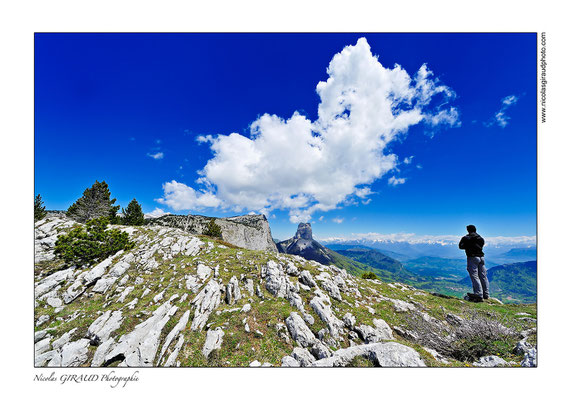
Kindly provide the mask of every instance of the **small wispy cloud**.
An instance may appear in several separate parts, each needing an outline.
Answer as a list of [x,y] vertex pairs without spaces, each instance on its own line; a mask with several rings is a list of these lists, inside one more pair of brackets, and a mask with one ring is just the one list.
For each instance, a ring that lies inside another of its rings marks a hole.
[[156,160],[159,160],[164,158],[164,153],[162,152],[158,152],[154,154],[148,153],[147,154],[148,156]]
[[494,125],[497,125],[504,129],[508,125],[510,118],[505,112],[512,106],[516,104],[519,99],[520,98],[514,95],[510,95],[502,98],[502,105],[499,111],[496,112],[494,116],[488,122],[484,122],[485,127],[490,127]]
[[339,224],[343,223],[344,219],[345,218],[335,217],[337,218],[333,218],[332,221],[335,223]]
[[404,158],[403,162],[405,163],[403,164],[410,164],[412,161],[414,157],[415,156],[412,156]]
[[165,212],[164,210],[157,207],[153,211],[144,214],[145,218],[156,218],[161,217],[161,216],[170,214],[169,212]]
[[388,181],[389,185],[396,186],[400,184],[404,184],[406,182],[406,178],[397,178],[394,176],[392,176]]

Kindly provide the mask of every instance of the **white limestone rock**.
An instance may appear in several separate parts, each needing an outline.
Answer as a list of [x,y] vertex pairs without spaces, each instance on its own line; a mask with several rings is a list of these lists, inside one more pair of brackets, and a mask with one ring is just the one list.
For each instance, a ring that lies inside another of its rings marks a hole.
[[226,294],[225,299],[227,304],[233,304],[237,302],[242,296],[241,297],[241,292],[239,286],[238,279],[234,275],[230,280],[226,288]]
[[189,320],[190,314],[190,310],[187,310],[183,315],[179,321],[167,336],[165,340],[161,351],[158,360],[160,361],[168,348],[171,342],[183,331],[187,324]]
[[346,327],[351,330],[354,328],[356,321],[356,317],[354,316],[350,313],[346,313],[343,317],[343,321]]
[[315,311],[322,321],[326,323],[330,332],[331,336],[337,340],[340,336],[340,331],[344,326],[343,322],[336,317],[333,313],[330,306],[330,302],[327,297],[321,296],[315,296],[310,302],[311,308]]
[[104,277],[98,280],[92,290],[93,292],[105,294],[109,288],[116,282],[118,278],[109,276],[110,277]]
[[522,367],[537,367],[537,352],[536,348],[531,348],[530,350],[525,353],[524,358],[521,364]]
[[[121,303],[123,303],[126,299],[129,294],[134,290],[134,286],[130,286],[126,288],[125,288],[121,294],[120,295],[117,301]],[[144,292],[142,297],[144,297]]]
[[362,325],[355,327],[355,330],[363,340],[366,343],[375,343],[386,340],[394,340],[391,328],[389,326],[384,320],[380,319],[373,319],[374,328],[367,325]]
[[193,320],[191,326],[191,330],[196,331],[202,329],[214,309],[217,308],[220,303],[221,297],[221,287],[216,281],[210,280],[206,285],[192,301],[196,308]]
[[105,363],[108,363],[115,359],[124,359],[119,365],[124,366],[134,367],[153,366],[157,351],[161,332],[163,328],[173,315],[177,311],[178,307],[170,305],[170,299],[153,312],[151,317],[136,326],[133,331],[120,337],[118,344],[105,356]]
[[112,332],[118,329],[123,321],[123,316],[121,311],[112,311],[108,310],[93,322],[89,327],[86,336],[86,338],[90,340],[90,344],[96,346],[108,340]]
[[211,268],[203,264],[199,264],[197,267],[197,275],[198,279],[204,282],[205,280],[209,278],[212,272]]
[[49,320],[51,318],[47,315],[41,315],[37,320],[35,325],[38,326],[40,326]]
[[422,367],[426,366],[417,352],[411,348],[395,342],[389,342],[387,343],[377,343],[355,346],[335,351],[331,357],[321,359],[314,362],[311,366],[325,366],[334,367],[345,366],[351,362],[354,358],[359,356],[364,357],[372,361],[375,366],[384,367]]
[[202,350],[202,353],[206,359],[213,350],[220,348],[223,340],[224,332],[220,327],[215,328],[217,329],[212,330],[208,330],[205,343]]
[[284,356],[281,361],[281,366],[284,367],[300,367],[300,363],[294,358],[290,356]]
[[490,356],[485,356],[480,358],[478,362],[473,363],[474,366],[481,367],[494,367],[507,366],[509,365],[506,361],[501,358],[497,356],[492,355]]
[[312,276],[310,272],[306,270],[304,270],[300,273],[299,280],[300,282],[305,285],[311,288],[316,286],[316,283]]
[[69,279],[72,279],[75,268],[74,267],[59,271],[58,271],[48,276],[40,281],[37,285],[34,290],[35,297],[38,298],[44,294],[49,292],[61,283]]
[[88,351],[89,339],[81,339],[77,341],[67,343],[62,346],[60,350],[56,350],[55,354],[48,364],[48,367],[81,367],[88,359]]
[[167,360],[164,365],[166,367],[170,367],[174,366],[179,353],[185,340],[183,335],[180,335],[176,345],[172,352],[167,359]]
[[305,347],[309,347],[313,345],[316,340],[315,336],[311,330],[307,326],[302,318],[295,312],[291,312],[289,317],[285,319],[285,323],[292,338],[301,346]]
[[311,365],[314,361],[315,363],[316,359],[307,349],[299,347],[296,347],[291,354],[291,357],[295,359],[298,362],[299,366],[305,367]]
[[265,278],[265,286],[268,291],[273,295],[277,297],[285,297],[287,289],[287,285],[288,281],[283,270],[283,267],[274,261],[270,259],[265,266],[262,266],[262,278]]

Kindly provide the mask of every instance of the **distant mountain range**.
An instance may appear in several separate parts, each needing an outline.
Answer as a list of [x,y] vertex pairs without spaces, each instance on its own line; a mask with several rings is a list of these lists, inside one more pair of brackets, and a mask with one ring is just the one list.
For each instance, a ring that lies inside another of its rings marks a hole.
[[[397,240],[343,239],[333,238],[327,239],[320,240],[326,246],[333,249],[339,249],[353,247],[360,247],[373,248],[394,259],[403,262],[423,257],[433,257],[464,260],[465,256],[464,252],[458,248],[458,243],[450,240],[444,241],[428,241],[424,242],[418,241]],[[487,243],[484,248],[487,261],[498,265],[513,262],[529,261],[537,259],[537,253],[535,245],[529,245],[528,247],[514,246],[514,244],[507,244]]]

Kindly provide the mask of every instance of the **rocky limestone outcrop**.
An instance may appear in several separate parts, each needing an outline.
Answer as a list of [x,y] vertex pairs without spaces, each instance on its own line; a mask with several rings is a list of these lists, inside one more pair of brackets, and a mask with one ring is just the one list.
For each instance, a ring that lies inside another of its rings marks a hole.
[[[273,252],[277,252],[276,246],[272,238],[269,223],[264,215],[245,215],[226,218],[215,218],[215,223],[221,228],[222,236],[222,240],[239,247],[254,250],[263,250]],[[158,218],[148,219],[147,223],[154,225],[167,226],[179,228],[187,232],[195,234],[204,234],[212,218],[196,215],[189,215],[185,216],[175,215],[166,215]]]
[[315,361],[309,366],[320,367],[338,367],[345,366],[352,362],[357,357],[363,357],[369,359],[375,366],[382,367],[422,367],[426,366],[417,352],[411,348],[394,342],[388,343],[378,343],[355,346],[335,351],[332,356]]
[[333,264],[333,259],[329,250],[313,239],[312,234],[311,223],[299,223],[296,233],[292,238],[278,243],[277,248],[280,253],[298,255],[308,260],[313,260],[325,265]]
[[213,330],[209,330],[207,333],[206,340],[203,347],[202,353],[206,359],[213,350],[219,349],[221,347],[222,341],[224,335],[224,331],[219,327]]
[[116,346],[110,346],[111,350],[104,357],[105,363],[109,364],[117,360],[121,360],[120,366],[136,367],[153,366],[156,355],[159,345],[159,341],[162,330],[166,324],[179,308],[170,303],[177,297],[173,297],[163,304],[153,312],[151,317],[135,327],[133,331],[122,336]]

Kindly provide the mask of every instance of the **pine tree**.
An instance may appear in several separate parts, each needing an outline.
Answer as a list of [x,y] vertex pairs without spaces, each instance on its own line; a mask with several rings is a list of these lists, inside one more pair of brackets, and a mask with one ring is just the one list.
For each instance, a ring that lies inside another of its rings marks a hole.
[[127,208],[122,210],[123,216],[123,221],[125,225],[144,225],[144,216],[141,205],[137,201],[135,198],[129,204]]
[[110,223],[116,223],[117,219],[117,212],[121,206],[114,206],[116,199],[111,199],[110,191],[106,182],[104,181],[100,182],[96,181],[91,188],[85,189],[82,197],[78,199],[75,203],[71,205],[67,211],[67,216],[79,222],[86,222],[92,219],[104,217],[108,218]]
[[215,218],[211,218],[203,234],[209,236],[221,238],[222,237],[222,233],[221,228],[218,224],[215,223]]
[[43,219],[46,215],[45,207],[43,204],[43,202],[40,194],[39,194],[35,197],[34,204],[34,220],[37,221]]

